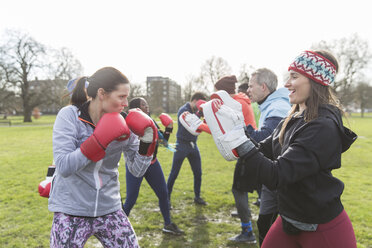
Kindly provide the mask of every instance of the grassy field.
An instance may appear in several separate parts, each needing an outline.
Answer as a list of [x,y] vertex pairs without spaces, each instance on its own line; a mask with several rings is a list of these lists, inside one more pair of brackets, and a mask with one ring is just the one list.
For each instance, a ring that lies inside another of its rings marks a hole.
[[[172,198],[173,209],[171,212],[173,220],[185,231],[185,235],[178,237],[166,235],[161,232],[163,223],[156,196],[146,182],[143,182],[137,203],[131,213],[130,218],[142,247],[255,247],[257,246],[237,245],[226,240],[240,231],[240,224],[238,220],[230,217],[230,213],[234,208],[234,202],[231,190],[234,163],[225,161],[216,149],[212,137],[206,134],[201,134],[198,143],[201,152],[203,169],[202,196],[209,204],[204,207],[194,206],[193,201],[193,177],[189,164],[185,161],[174,187]],[[37,187],[40,181],[44,180],[47,168],[52,161],[52,126],[55,116],[43,116],[31,124],[23,125],[22,121],[17,122],[15,116],[11,127],[0,125],[0,167],[2,172],[0,176],[0,247],[49,247],[49,237],[53,214],[47,210],[47,199],[38,196]],[[343,167],[333,173],[345,183],[345,189],[342,199],[346,210],[352,220],[358,243],[358,247],[372,247],[372,169],[371,165],[372,157],[371,153],[372,143],[372,118],[361,118],[353,116],[348,119],[351,127],[360,137],[349,151],[343,155]],[[170,151],[160,148],[158,156],[163,168],[166,179],[169,174],[173,155]],[[123,160],[121,162],[120,170],[121,192],[125,197],[125,173]],[[91,238],[85,247],[101,247],[95,238]],[[258,212],[257,206],[250,205],[255,216]],[[256,198],[256,194],[250,194],[251,203]],[[175,142],[175,135],[172,134],[170,142]],[[256,223],[253,229],[257,232]]]

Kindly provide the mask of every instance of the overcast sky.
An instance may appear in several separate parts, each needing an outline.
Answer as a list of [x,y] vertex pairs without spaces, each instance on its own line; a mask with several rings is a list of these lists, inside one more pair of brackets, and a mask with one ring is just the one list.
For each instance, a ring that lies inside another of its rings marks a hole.
[[17,29],[28,33],[39,42],[54,48],[68,47],[83,66],[85,75],[90,75],[103,66],[114,66],[125,74],[132,82],[141,83],[146,81],[146,76],[159,76],[168,77],[183,85],[189,75],[199,75],[201,65],[212,56],[221,57],[227,61],[232,68],[237,75],[242,64],[247,64],[256,68],[266,67],[275,71],[282,81],[282,75],[296,55],[322,40],[330,41],[350,36],[356,32],[362,39],[368,40],[372,50],[372,11],[367,1],[361,0],[348,1],[344,0],[331,1],[323,0],[302,1],[276,0],[228,0],[224,1],[214,0],[107,0],[103,1],[89,0],[2,0],[0,10],[0,29],[2,36],[5,29]]

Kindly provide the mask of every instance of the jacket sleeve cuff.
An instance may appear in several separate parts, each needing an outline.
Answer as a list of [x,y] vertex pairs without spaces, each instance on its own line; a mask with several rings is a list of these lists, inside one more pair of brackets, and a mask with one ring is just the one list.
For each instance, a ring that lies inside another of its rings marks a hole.
[[144,156],[146,155],[149,148],[151,144],[152,143],[147,143],[140,141],[139,150],[138,149],[139,154]]
[[168,141],[171,133],[172,133],[173,129],[173,128],[166,127],[163,135],[166,140]]
[[255,145],[250,141],[252,140],[248,140],[242,144],[241,145],[237,147],[237,151],[239,155],[239,157],[245,156],[247,154],[254,148],[255,148]]

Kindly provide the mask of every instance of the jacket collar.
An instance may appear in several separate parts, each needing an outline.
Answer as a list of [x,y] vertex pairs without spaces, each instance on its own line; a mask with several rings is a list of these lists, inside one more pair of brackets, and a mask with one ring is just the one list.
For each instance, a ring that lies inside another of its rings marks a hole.
[[92,121],[88,111],[89,107],[90,101],[85,102],[85,103],[78,107],[80,112],[78,119],[83,122],[87,123],[88,124],[89,124],[94,130],[95,126]]
[[[89,114],[88,108],[89,110],[90,101],[88,101],[79,106],[77,106],[79,110],[80,113],[78,119],[83,122],[89,124],[93,129],[96,127],[93,122]],[[122,115],[124,119],[127,117],[127,113],[123,112],[119,113]],[[156,124],[155,120],[154,123]]]

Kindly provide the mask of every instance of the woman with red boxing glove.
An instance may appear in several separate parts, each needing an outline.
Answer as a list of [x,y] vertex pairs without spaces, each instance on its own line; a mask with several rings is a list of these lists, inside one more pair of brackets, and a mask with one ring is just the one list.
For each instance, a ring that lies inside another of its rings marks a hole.
[[57,115],[53,130],[53,156],[55,160],[56,169],[49,198],[49,210],[54,212],[50,241],[51,247],[83,247],[89,237],[93,235],[101,242],[104,247],[138,247],[137,237],[121,205],[118,165],[123,152],[129,170],[134,176],[141,177],[150,165],[157,140],[157,129],[151,119],[141,111],[133,111],[129,113],[126,119],[120,114],[128,103],[127,99],[130,89],[129,81],[120,71],[111,67],[106,67],[99,70],[89,77],[81,77],[68,84],[71,96],[71,105],[62,108]]
[[[161,230],[166,233],[177,235],[183,234],[183,231],[178,228],[176,224],[171,221],[171,220],[167,187],[161,165],[156,157],[159,144],[157,143],[151,164],[142,177],[135,177],[130,171],[126,163],[126,194],[127,194],[123,208],[128,217],[131,210],[136,203],[143,178],[145,178],[157,196],[159,201],[159,207],[164,220],[164,228]],[[159,130],[160,134],[164,140],[163,142],[168,142],[170,134],[173,129],[173,120],[168,114],[162,113],[159,117],[162,123],[165,127],[165,131],[163,132]],[[139,108],[145,113],[149,115],[149,107],[147,102],[144,98],[136,97],[129,102],[129,109]],[[160,129],[155,122],[153,123]]]

